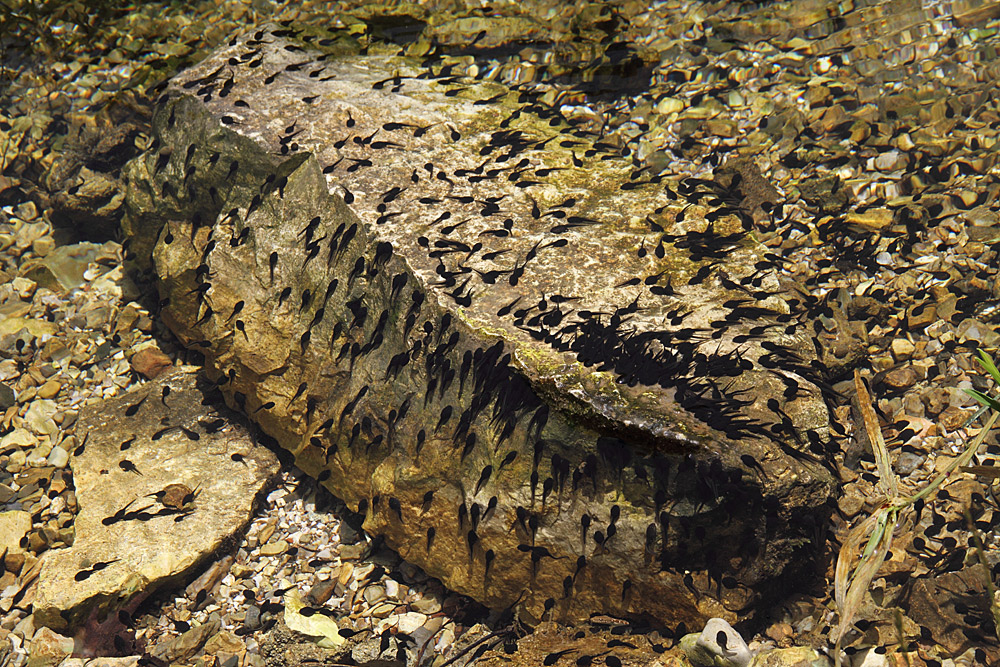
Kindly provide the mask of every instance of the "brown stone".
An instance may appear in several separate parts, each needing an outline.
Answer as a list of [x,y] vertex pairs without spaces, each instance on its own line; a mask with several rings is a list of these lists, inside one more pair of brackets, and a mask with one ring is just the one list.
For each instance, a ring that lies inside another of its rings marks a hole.
[[972,415],[973,411],[955,406],[949,406],[940,413],[937,418],[939,424],[947,431],[951,432],[962,428],[968,418]]
[[818,111],[819,115],[812,124],[814,128],[818,129],[825,132],[849,120],[847,114],[841,105],[834,105]]
[[49,379],[38,388],[37,395],[39,398],[48,399],[54,398],[59,392],[61,388],[61,384],[58,380]]
[[192,503],[196,496],[196,492],[186,485],[177,483],[173,483],[168,485],[160,492],[156,496],[160,503],[166,507],[176,509],[182,509]]
[[936,306],[929,304],[921,304],[908,308],[906,323],[909,330],[913,330],[922,329],[937,320]]
[[47,628],[43,627],[38,630],[31,639],[29,650],[30,656],[27,662],[28,667],[55,667],[74,651],[74,642],[72,638],[63,636]]
[[742,157],[729,160],[715,172],[715,180],[721,186],[727,189],[731,188],[735,179],[737,183],[736,189],[742,198],[741,208],[751,214],[758,221],[765,219],[767,214],[760,205],[765,204],[776,204],[779,200],[780,196],[777,190],[762,174],[754,159],[750,157]]
[[917,373],[909,366],[903,366],[894,368],[886,373],[883,380],[886,385],[895,389],[900,389],[912,386],[917,381]]
[[213,620],[185,632],[177,637],[161,643],[154,646],[150,652],[153,657],[169,662],[182,662],[196,654],[212,636],[216,634],[220,627],[220,621]]
[[847,223],[873,230],[881,229],[891,224],[893,220],[893,213],[891,210],[882,208],[873,208],[863,212],[850,212],[844,217]]
[[779,647],[785,648],[792,645],[794,634],[794,630],[790,624],[783,622],[772,624],[765,632],[766,636],[776,642]]
[[[552,622],[544,622],[529,635],[518,641],[517,653],[507,654],[500,645],[487,652],[475,662],[483,667],[536,667],[543,664],[548,656],[559,651],[569,651],[568,655],[555,664],[571,665],[584,655],[610,655],[618,658],[623,664],[633,666],[690,667],[691,664],[678,647],[661,653],[654,649],[654,643],[660,651],[671,643],[665,640],[658,642],[647,635],[629,635],[626,640],[636,648],[627,646],[607,648],[610,641],[623,638],[613,632],[613,628],[625,625],[620,620],[612,617],[599,617],[591,625],[592,632],[588,632],[582,637],[577,637],[575,628],[564,627]],[[597,661],[595,665],[604,663]]]
[[951,4],[953,5],[951,10],[954,14],[955,20],[960,26],[965,27],[974,26],[978,24],[983,23],[1000,16],[1000,4],[993,2],[982,2],[978,0],[959,0]]
[[705,128],[706,132],[712,135],[730,138],[737,135],[738,131],[737,125],[734,121],[717,119],[705,121]]
[[903,361],[909,359],[916,347],[908,338],[894,338],[890,346],[892,350],[892,356],[898,361]]
[[260,554],[263,556],[276,556],[286,552],[289,548],[289,544],[282,540],[278,540],[267,543],[260,548]]
[[207,654],[214,655],[221,653],[225,653],[231,655],[242,655],[246,650],[246,644],[231,632],[223,630],[211,637],[204,645],[204,650]]
[[943,387],[933,387],[922,394],[921,398],[927,410],[927,414],[935,417],[943,411],[949,404],[951,397],[951,390]]
[[[990,618],[984,581],[990,576],[978,563],[966,567],[957,572],[948,572],[931,577],[919,578],[912,582],[905,604],[909,618],[919,625],[928,629],[935,643],[944,647],[950,655],[958,656],[969,648],[982,648],[987,654],[986,664],[997,664],[1000,659],[1000,654],[995,643],[976,641],[965,634],[970,627],[965,618],[970,611],[983,618]],[[989,625],[982,625],[985,632]]]
[[322,605],[333,596],[338,581],[336,577],[317,581],[310,589],[307,595],[310,605]]
[[165,354],[156,347],[149,346],[141,348],[130,359],[130,364],[133,370],[142,375],[148,379],[154,379],[167,369],[173,367],[173,361]]
[[948,294],[942,301],[937,304],[936,311],[937,319],[951,322],[953,317],[958,312],[957,303],[957,297],[953,294]]

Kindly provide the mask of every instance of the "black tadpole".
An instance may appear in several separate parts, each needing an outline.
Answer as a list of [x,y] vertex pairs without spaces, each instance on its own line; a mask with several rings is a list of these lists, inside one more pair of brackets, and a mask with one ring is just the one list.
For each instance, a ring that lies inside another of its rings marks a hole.
[[484,484],[489,481],[490,477],[493,473],[493,466],[487,465],[479,475],[479,480],[476,484],[476,489],[472,493],[474,496],[478,494],[480,489],[482,489]]

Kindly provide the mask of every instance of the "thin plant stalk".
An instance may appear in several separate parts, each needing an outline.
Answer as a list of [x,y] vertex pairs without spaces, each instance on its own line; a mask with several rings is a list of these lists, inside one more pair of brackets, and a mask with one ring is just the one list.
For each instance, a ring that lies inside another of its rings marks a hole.
[[968,464],[1000,416],[999,412],[994,412],[987,421],[977,436],[962,454],[951,462],[948,467],[923,489],[912,496],[897,499],[897,503],[902,507],[911,505],[918,500],[925,498],[932,493],[958,468]]
[[993,582],[991,569],[985,554],[985,546],[979,531],[972,518],[969,508],[965,508],[964,515],[974,543],[974,548],[977,558],[985,573],[984,580],[996,636],[1000,639],[1000,599],[997,595],[997,590]]
[[[889,454],[872,406],[873,401],[859,373],[856,369],[854,378],[860,410],[873,450],[877,466],[878,486],[884,498],[875,512],[858,525],[851,529],[838,555],[835,577],[835,599],[839,620],[835,635],[835,666],[841,666],[841,643],[852,623],[865,595],[891,547],[893,536],[904,510],[935,492],[956,470],[968,464],[1000,417],[1000,401],[974,390],[967,390],[977,401],[993,409],[991,416],[963,452],[950,463],[947,468],[916,494],[907,496],[899,495],[897,477],[891,467]],[[1000,373],[990,357],[980,349],[980,364],[1000,386]],[[991,608],[996,611],[995,596],[991,592]],[[998,622],[998,635],[1000,635],[1000,617],[996,614]]]

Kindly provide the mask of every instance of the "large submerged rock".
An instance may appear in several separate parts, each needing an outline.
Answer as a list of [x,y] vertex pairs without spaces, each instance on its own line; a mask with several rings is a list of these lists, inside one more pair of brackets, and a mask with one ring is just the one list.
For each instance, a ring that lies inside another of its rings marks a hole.
[[735,198],[710,184],[657,177],[567,119],[538,92],[450,77],[447,67],[395,57],[353,54],[351,45],[318,33],[270,27],[238,39],[170,82],[155,118],[156,145],[128,166],[126,231],[136,269],[157,277],[164,320],[187,345],[201,351],[227,398],[294,454],[298,465],[366,516],[365,528],[454,589],[494,607],[516,605],[529,618],[579,619],[597,611],[698,626],[708,618],[746,619],[762,596],[778,591],[791,570],[808,567],[833,483],[809,449],[821,451],[828,417],[814,378],[810,339],[794,321],[767,258],[744,234],[752,221]]

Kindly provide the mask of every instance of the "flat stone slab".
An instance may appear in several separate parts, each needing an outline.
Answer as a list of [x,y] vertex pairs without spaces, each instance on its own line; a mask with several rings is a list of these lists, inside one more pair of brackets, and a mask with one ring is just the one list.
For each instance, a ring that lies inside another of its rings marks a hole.
[[72,547],[45,552],[34,604],[35,623],[59,630],[76,627],[92,614],[102,616],[179,579],[194,570],[249,523],[256,500],[278,473],[279,464],[273,452],[257,444],[245,428],[206,403],[206,392],[215,387],[201,379],[196,367],[182,367],[122,396],[85,407],[80,413],[78,432],[87,435],[71,460],[80,511],[76,518],[76,537]]
[[771,263],[745,234],[754,221],[713,184],[653,174],[552,105],[543,93],[450,76],[446,68],[404,58],[352,54],[352,45],[314,30],[265,27],[234,41],[170,82],[155,120],[156,145],[127,167],[126,231],[133,268],[158,280],[164,320],[185,343],[201,351],[228,400],[296,455],[297,464],[366,516],[365,528],[454,589],[498,608],[516,604],[531,618],[581,619],[598,612],[698,625],[714,615],[732,621],[749,616],[759,598],[780,590],[787,569],[808,568],[816,526],[822,525],[833,480],[813,452],[822,450],[828,422],[808,330],[795,321]]
[[17,510],[0,512],[0,553],[9,554],[23,553],[25,549],[21,542],[32,528],[31,516],[28,512]]

